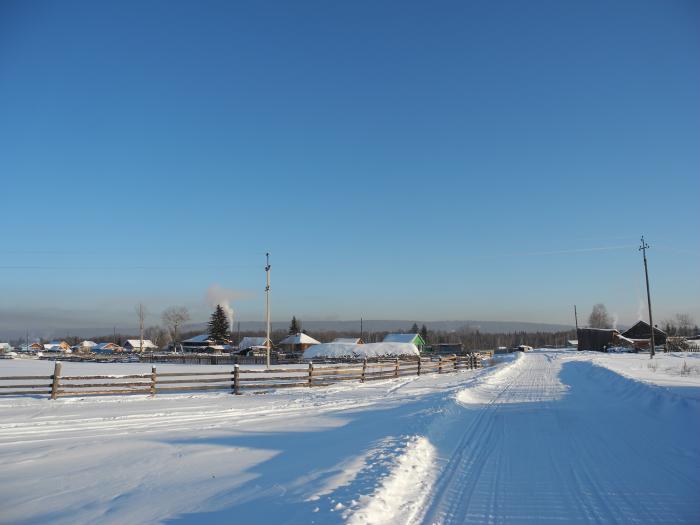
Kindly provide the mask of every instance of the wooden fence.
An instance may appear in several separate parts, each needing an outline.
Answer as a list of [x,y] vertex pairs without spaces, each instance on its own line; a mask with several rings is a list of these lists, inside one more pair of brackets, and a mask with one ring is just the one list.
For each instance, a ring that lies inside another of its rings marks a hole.
[[61,362],[55,362],[54,373],[49,376],[10,376],[0,377],[0,396],[47,395],[52,399],[70,396],[142,394],[154,396],[160,393],[182,393],[198,391],[226,391],[238,395],[248,391],[274,390],[282,388],[327,386],[344,381],[357,381],[362,382],[433,373],[446,373],[464,369],[481,368],[481,355],[473,355],[405,360],[395,359],[390,360],[360,361],[351,364],[321,365],[309,362],[307,366],[295,368],[276,368],[268,370],[256,370],[244,369],[235,364],[232,371],[190,372],[158,372],[153,365],[150,373],[119,375],[63,376]]

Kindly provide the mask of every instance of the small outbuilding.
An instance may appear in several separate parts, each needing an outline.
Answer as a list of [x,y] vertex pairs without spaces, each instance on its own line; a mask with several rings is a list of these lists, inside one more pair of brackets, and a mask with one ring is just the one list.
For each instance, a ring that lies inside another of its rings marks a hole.
[[291,353],[301,353],[311,346],[320,344],[320,342],[304,333],[297,333],[290,335],[279,342],[279,345],[283,347],[286,352]]
[[340,337],[342,338],[336,338],[331,342],[334,343],[355,344],[364,344],[364,341],[360,338],[351,338],[344,337],[346,338]]
[[588,328],[579,328],[577,331],[578,350],[599,351],[607,351],[608,348],[616,345],[617,337],[620,333],[614,329]]
[[464,353],[464,346],[461,342],[459,343],[445,343],[433,344],[430,348],[433,354],[440,355],[452,355],[454,354],[459,355]]

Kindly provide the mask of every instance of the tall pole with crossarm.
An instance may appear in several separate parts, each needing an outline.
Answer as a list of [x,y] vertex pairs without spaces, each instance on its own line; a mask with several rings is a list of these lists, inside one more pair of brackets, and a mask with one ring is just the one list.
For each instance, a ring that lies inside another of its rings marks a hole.
[[652,310],[651,306],[649,282],[648,273],[648,267],[646,254],[646,250],[651,247],[645,242],[643,235],[641,239],[641,244],[639,249],[643,254],[643,258],[645,274],[649,318],[650,330],[651,334],[650,343],[650,359],[654,357],[655,353],[654,326],[652,318]]
[[269,298],[270,290],[270,272],[271,266],[269,263],[269,253],[266,253],[266,264],[265,268],[266,274],[266,286],[265,290],[266,296],[266,365],[268,369],[270,366],[270,354],[271,350],[270,331],[270,302]]

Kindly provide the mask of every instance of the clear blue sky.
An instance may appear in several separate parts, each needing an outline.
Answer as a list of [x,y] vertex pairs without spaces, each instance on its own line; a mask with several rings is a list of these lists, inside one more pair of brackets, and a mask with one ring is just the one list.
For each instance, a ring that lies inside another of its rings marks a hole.
[[[379,318],[520,320],[569,323],[574,302],[587,314],[594,303],[603,302],[624,322],[636,321],[643,288],[642,260],[635,247],[642,233],[649,239],[652,292],[659,319],[687,311],[700,323],[700,213],[700,4],[694,1],[358,2],[3,1],[0,5],[0,176],[2,181],[0,315],[36,330],[48,315],[70,323],[86,319],[134,324],[133,303],[144,300],[155,323],[163,306],[187,304],[201,321],[209,314],[204,294],[213,283],[242,293],[233,305],[241,319],[263,319],[264,252],[273,253],[273,318],[338,319]],[[618,249],[544,254],[607,247]]]

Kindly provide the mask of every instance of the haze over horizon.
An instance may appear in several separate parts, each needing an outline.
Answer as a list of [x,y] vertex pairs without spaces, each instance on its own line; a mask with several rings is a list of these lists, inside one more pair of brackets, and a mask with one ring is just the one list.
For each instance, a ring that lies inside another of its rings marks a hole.
[[171,305],[187,305],[195,322],[205,322],[216,300],[230,300],[237,320],[256,321],[264,318],[264,253],[272,253],[272,320],[390,319],[519,321],[571,325],[573,303],[584,321],[595,303],[603,302],[621,325],[647,317],[639,238],[643,234],[652,247],[648,254],[655,323],[685,312],[700,323],[700,175],[700,8],[697,2],[620,1],[567,5],[557,2],[326,3],[124,2],[104,4],[78,0],[58,3],[9,1],[0,4],[0,163],[3,216],[0,225],[0,335],[55,326],[134,326],[134,305],[142,301],[151,312],[147,324],[158,324],[161,310]]

